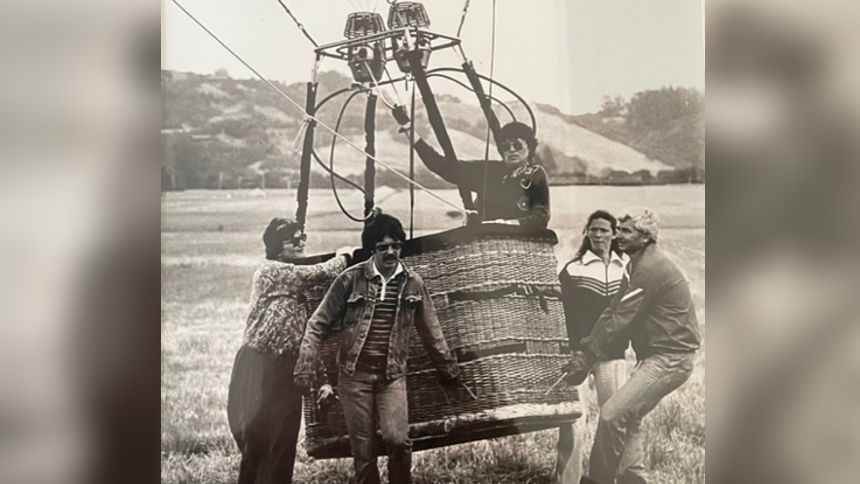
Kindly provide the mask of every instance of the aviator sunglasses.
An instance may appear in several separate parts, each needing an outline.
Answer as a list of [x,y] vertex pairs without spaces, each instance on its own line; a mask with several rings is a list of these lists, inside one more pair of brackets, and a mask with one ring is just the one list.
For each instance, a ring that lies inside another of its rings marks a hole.
[[307,234],[302,232],[295,235],[290,239],[290,243],[295,246],[297,246],[307,241]]
[[499,145],[501,151],[504,152],[511,150],[518,151],[525,147],[524,143],[518,140],[504,140]]

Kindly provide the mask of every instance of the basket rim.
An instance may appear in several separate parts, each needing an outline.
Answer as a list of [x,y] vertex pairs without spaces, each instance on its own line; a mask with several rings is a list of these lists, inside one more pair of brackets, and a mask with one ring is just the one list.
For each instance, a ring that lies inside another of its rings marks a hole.
[[[557,245],[559,241],[557,234],[549,228],[528,228],[517,225],[487,223],[474,226],[464,226],[406,240],[400,258],[453,246],[451,245],[465,244],[482,240],[515,239],[547,243],[553,246]],[[334,257],[334,253],[325,253],[288,260],[288,262],[298,265],[308,265],[323,262]],[[370,257],[371,252],[362,248],[356,251],[351,264],[361,262]]]

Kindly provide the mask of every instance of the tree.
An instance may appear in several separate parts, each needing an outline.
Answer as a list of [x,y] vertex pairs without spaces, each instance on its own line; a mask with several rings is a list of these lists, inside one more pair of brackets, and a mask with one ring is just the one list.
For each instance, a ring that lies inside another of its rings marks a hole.
[[613,98],[609,96],[604,96],[601,105],[600,115],[604,117],[613,117],[622,116],[626,113],[627,107],[627,103],[622,96],[616,96]]
[[638,132],[649,131],[664,128],[675,120],[703,112],[703,102],[701,94],[692,89],[664,87],[658,90],[642,91],[633,96],[628,106],[628,112],[627,123],[630,128]]
[[652,174],[649,170],[645,169],[640,169],[632,174],[637,178],[644,184],[651,183],[653,178]]

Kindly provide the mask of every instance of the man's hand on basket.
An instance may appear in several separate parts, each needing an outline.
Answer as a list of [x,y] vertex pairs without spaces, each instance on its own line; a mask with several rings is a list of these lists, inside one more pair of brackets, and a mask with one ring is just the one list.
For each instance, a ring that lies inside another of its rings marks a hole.
[[316,404],[321,413],[325,413],[339,399],[331,384],[323,384],[318,391]]
[[563,378],[565,382],[571,385],[578,385],[584,382],[596,361],[595,356],[589,352],[577,350],[573,352],[570,361],[561,368],[562,374],[566,374]]
[[462,384],[458,374],[453,376],[443,373],[438,373],[438,380],[440,385],[448,389],[452,389],[460,387]]
[[477,400],[478,399],[473,390],[460,379],[460,374],[454,375],[449,375],[439,372],[438,377],[440,384],[446,392],[442,395],[448,400],[447,391],[452,391],[461,388],[467,392],[472,399]]
[[311,390],[313,379],[313,374],[295,374],[294,377],[294,384],[304,392]]

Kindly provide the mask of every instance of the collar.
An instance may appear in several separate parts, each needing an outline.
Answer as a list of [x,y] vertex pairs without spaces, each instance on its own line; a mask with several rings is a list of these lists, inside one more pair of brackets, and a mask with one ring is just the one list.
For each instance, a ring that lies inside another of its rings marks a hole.
[[[531,176],[533,172],[537,169],[537,165],[533,164],[527,162],[525,165],[521,164],[517,166],[512,170],[510,170],[507,174],[503,176],[503,180],[510,180],[529,177]],[[501,163],[505,163],[503,160]]]
[[656,251],[656,242],[652,242],[633,254],[628,254],[630,261],[628,265],[629,270],[631,271],[645,255],[650,254]]
[[[602,261],[602,259],[590,250],[586,250],[581,259],[583,264],[588,264],[597,261]],[[626,262],[625,258],[614,251],[610,251],[610,263],[614,263],[620,266],[624,266]]]
[[521,164],[516,167],[513,171],[510,176],[513,177],[518,177],[530,174],[532,170],[532,165],[528,164],[524,164],[526,165]]
[[409,274],[402,262],[399,262],[397,267],[395,271],[391,277],[387,281],[383,276],[378,270],[375,265],[374,260],[372,255],[366,262],[365,274],[368,279],[373,279],[378,276],[385,282],[386,282],[396,277],[401,273]]

